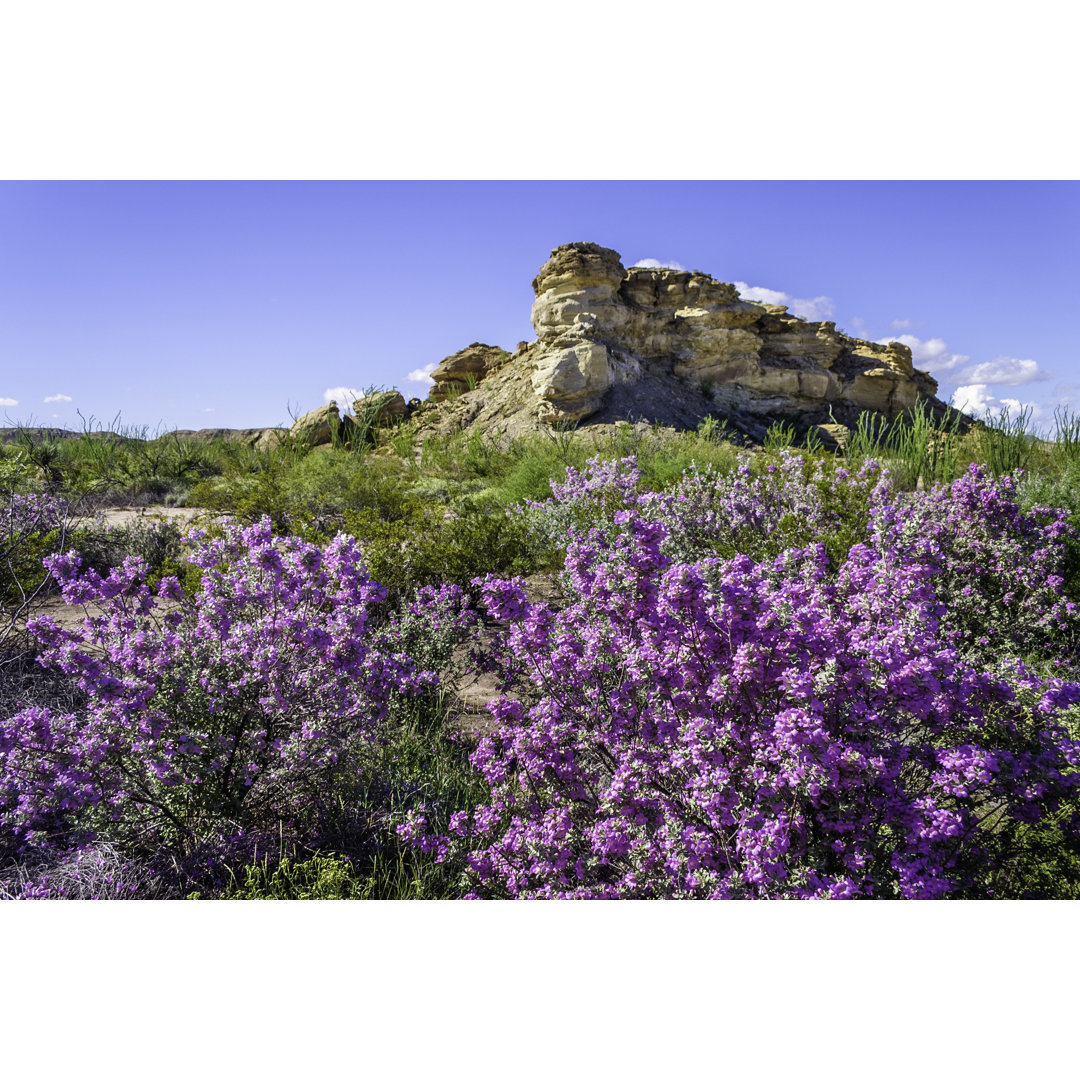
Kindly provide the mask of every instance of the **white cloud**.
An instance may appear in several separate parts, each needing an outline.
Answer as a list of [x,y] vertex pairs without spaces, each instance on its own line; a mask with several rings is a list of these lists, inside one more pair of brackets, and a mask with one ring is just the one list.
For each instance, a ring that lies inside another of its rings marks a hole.
[[215,411],[215,407],[204,407],[201,411],[205,413],[211,413]]
[[997,400],[989,392],[988,386],[980,384],[959,386],[950,399],[953,407],[961,411],[977,417],[991,411]]
[[911,348],[914,366],[935,375],[953,370],[969,363],[971,359],[969,355],[951,353],[945,341],[939,338],[933,338],[923,341],[909,333],[878,339],[878,344],[888,344],[893,341],[897,341]]
[[973,383],[996,385],[1020,385],[1031,382],[1048,380],[1051,376],[1040,370],[1036,361],[1029,359],[1019,359],[1006,356],[1000,356],[991,361],[966,367],[958,376]]
[[405,379],[409,382],[418,383],[430,386],[434,384],[434,380],[431,377],[431,373],[439,366],[435,363],[430,363],[421,368],[415,369],[409,372]]
[[651,258],[646,258],[633,263],[630,267],[651,268],[662,268],[671,269],[679,271],[686,271],[686,267],[679,263],[674,261],[663,261]]
[[47,396],[43,399],[44,403],[49,403],[70,402],[73,400],[70,396],[60,393],[53,395]]
[[4,397],[0,397],[0,406],[15,406],[19,404],[18,400],[11,398]]
[[339,386],[323,390],[324,403],[336,402],[340,410],[346,410],[352,406],[353,402],[364,397],[364,391],[351,387]]
[[976,418],[995,417],[1001,414],[1002,410],[1007,409],[1012,419],[1017,419],[1022,412],[1026,412],[1029,421],[1036,424],[1047,419],[1048,411],[1046,407],[1034,402],[1024,402],[1011,398],[997,398],[986,384],[972,384],[958,387],[952,396],[951,403],[954,407]]
[[791,314],[809,321],[821,321],[834,314],[835,306],[831,297],[823,296],[812,298],[795,298],[784,292],[758,286],[751,286],[744,282],[738,281],[733,284],[743,299],[774,305],[782,305],[787,307]]
[[897,320],[893,320],[890,324],[890,328],[894,330],[902,330],[914,328],[916,324],[911,319],[899,319]]

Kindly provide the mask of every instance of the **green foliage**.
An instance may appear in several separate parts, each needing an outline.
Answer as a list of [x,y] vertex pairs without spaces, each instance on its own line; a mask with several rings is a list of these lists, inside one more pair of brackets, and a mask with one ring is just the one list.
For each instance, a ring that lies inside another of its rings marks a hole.
[[763,447],[766,452],[775,452],[793,446],[795,437],[795,432],[793,427],[782,422],[777,422],[770,425],[763,440]]
[[286,856],[273,866],[267,858],[243,869],[241,879],[230,870],[231,881],[221,899],[250,900],[342,900],[363,898],[363,882],[358,880],[348,856],[331,854],[315,855],[298,862]]
[[30,464],[25,452],[17,446],[0,444],[0,491],[22,493],[33,489]]
[[0,552],[4,557],[0,558],[0,610],[12,610],[17,608],[48,579],[48,574],[42,566],[42,561],[46,556],[60,552],[62,536],[60,529],[34,531],[23,536],[13,550]]
[[491,573],[513,576],[530,574],[550,564],[551,555],[536,544],[523,521],[502,511],[500,507],[463,498],[449,510],[424,505],[417,500],[403,515],[389,520],[371,507],[343,514],[343,529],[362,543],[371,575],[388,589],[392,601],[399,601],[423,586],[449,582],[470,590],[472,579]]
[[935,422],[932,412],[922,401],[907,414],[889,421],[876,414],[862,413],[845,447],[844,456],[854,462],[870,459],[886,463],[897,485],[908,490],[950,482],[959,476],[963,468],[959,426],[962,415],[954,411],[941,425]]
[[996,417],[988,417],[975,428],[974,435],[977,459],[985,463],[996,478],[1027,467],[1036,449],[1037,439],[1030,430],[1031,406],[1023,408],[1014,416],[1008,406],[1004,406]]
[[1065,468],[1080,462],[1080,414],[1072,411],[1066,407],[1058,407],[1054,412],[1055,428],[1049,447],[1049,453],[1055,465],[1059,468]]
[[[0,451],[0,487],[101,493],[113,501],[135,497],[181,501],[250,522],[269,514],[277,531],[320,541],[345,530],[362,542],[370,573],[390,591],[379,619],[402,613],[419,586],[453,583],[469,589],[475,577],[527,575],[559,565],[560,551],[537,540],[521,516],[504,513],[509,506],[550,496],[550,481],[598,454],[607,459],[636,456],[645,488],[664,492],[692,464],[727,472],[735,466],[737,451],[721,421],[709,417],[696,432],[675,433],[624,423],[602,437],[564,427],[514,440],[472,431],[439,437],[409,424],[365,432],[329,447],[307,449],[286,438],[273,449],[259,450],[236,441],[197,443],[175,435],[151,439],[115,424],[63,440],[23,440]],[[423,698],[396,700],[377,746],[342,772],[342,786],[326,796],[338,801],[330,833],[299,835],[299,845],[232,868],[222,895],[237,899],[439,898],[459,895],[459,884],[445,868],[398,839],[395,824],[422,801],[436,819],[472,806],[482,797],[464,745],[445,737],[448,701],[434,691]],[[840,458],[809,439],[801,452],[805,474],[818,489],[830,523],[827,535],[813,532],[797,513],[716,549],[721,557],[741,552],[759,560],[820,539],[835,566],[867,532],[867,491],[831,481],[840,466],[854,470],[866,457],[882,459],[905,489],[951,481],[974,459],[998,475],[1024,467],[1024,504],[1066,507],[1076,533],[1068,540],[1064,592],[1080,603],[1080,417],[1062,410],[1052,438],[1040,439],[1030,431],[1030,412],[1001,416],[960,437],[957,418],[937,424],[928,409],[918,408],[902,421],[876,423],[864,415]],[[994,884],[999,896],[1080,897],[1080,853],[1063,847],[1059,822],[998,822],[990,813],[985,828],[1000,830],[1002,847],[1013,853]],[[147,559],[151,586],[170,574],[179,577],[186,595],[198,590],[202,572],[183,561],[176,525],[152,524],[109,530],[85,526],[64,541],[103,574],[129,554]],[[0,599],[7,606],[45,576],[40,560],[57,549],[60,536],[56,530],[32,533],[0,572]],[[797,441],[790,425],[774,425],[751,466],[757,473]],[[438,670],[446,661],[439,643],[426,641],[433,653],[422,658]],[[598,506],[595,523],[618,507]]]

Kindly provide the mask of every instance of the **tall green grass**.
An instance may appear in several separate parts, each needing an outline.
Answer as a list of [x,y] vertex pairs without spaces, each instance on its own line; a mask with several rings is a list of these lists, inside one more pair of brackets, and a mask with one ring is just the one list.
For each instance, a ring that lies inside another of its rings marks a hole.
[[[696,431],[679,432],[623,422],[597,436],[588,428],[556,428],[512,439],[493,433],[466,429],[450,435],[436,435],[408,422],[385,428],[361,408],[347,438],[340,427],[328,447],[307,447],[283,430],[274,444],[258,447],[236,439],[195,440],[175,432],[155,433],[121,424],[118,417],[106,425],[90,417],[77,437],[63,439],[22,430],[14,442],[0,448],[0,473],[18,475],[23,488],[96,496],[104,500],[186,504],[242,514],[339,513],[347,509],[390,509],[390,504],[411,497],[450,504],[460,496],[479,497],[491,507],[548,497],[551,479],[560,479],[568,466],[580,470],[589,457],[636,457],[648,487],[663,488],[693,462],[725,471],[733,466],[738,450],[725,423],[709,417]],[[974,461],[998,477],[1021,469],[1043,476],[1061,473],[1080,459],[1080,415],[1065,408],[1056,411],[1052,430],[1042,433],[1033,426],[1031,408],[1005,409],[972,425],[954,410],[941,420],[923,403],[892,422],[866,412],[837,453],[853,463],[871,457],[886,462],[899,486],[914,490],[953,480]],[[759,452],[766,457],[795,446],[812,457],[831,455],[812,434],[799,440],[792,424],[776,423],[768,431]]]

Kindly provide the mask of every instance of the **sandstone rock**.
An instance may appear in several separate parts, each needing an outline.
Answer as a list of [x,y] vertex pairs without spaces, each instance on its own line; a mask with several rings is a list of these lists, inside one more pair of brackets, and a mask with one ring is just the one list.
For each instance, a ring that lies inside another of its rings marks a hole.
[[630,315],[618,292],[626,275],[617,252],[592,243],[581,242],[557,247],[532,283],[536,298],[532,308],[531,321],[541,344],[556,343],[568,333],[582,331],[601,340],[619,336]]
[[293,439],[306,446],[312,447],[332,443],[332,432],[336,432],[340,424],[340,415],[336,403],[330,403],[304,414],[295,421],[290,432]]
[[434,385],[428,395],[432,401],[441,401],[472,389],[487,375],[498,368],[508,359],[510,354],[498,347],[476,342],[444,359],[432,374]]
[[826,449],[844,449],[847,445],[851,435],[851,430],[847,426],[840,424],[830,423],[817,425],[813,429]]
[[404,418],[408,412],[408,407],[402,394],[396,390],[389,390],[370,394],[353,402],[353,416],[346,415],[343,419],[364,430],[373,427],[382,427],[391,425]]
[[573,423],[595,412],[600,407],[604,394],[612,385],[613,375],[606,347],[598,342],[582,340],[560,349],[552,349],[544,352],[533,368],[531,380],[534,391],[545,406],[541,411],[541,417],[550,421]]
[[211,443],[220,440],[240,442],[250,446],[255,446],[266,431],[275,430],[262,428],[248,429],[234,429],[210,428],[197,430],[185,429],[177,429],[160,437],[165,440],[177,438],[205,443]]
[[282,429],[264,429],[255,441],[253,445],[256,450],[266,452],[275,449],[285,441],[289,433]]
[[866,370],[857,374],[844,389],[843,399],[862,411],[880,412],[890,417],[898,415],[914,405],[918,395],[915,383],[905,378],[893,368],[884,366]]
[[883,345],[851,338],[829,321],[813,322],[791,315],[784,306],[753,303],[740,297],[734,286],[700,272],[623,266],[618,251],[579,241],[555,248],[536,276],[531,317],[538,340],[519,343],[513,354],[476,343],[446,359],[434,373],[437,414],[424,422],[446,431],[472,424],[512,434],[556,423],[613,423],[625,418],[693,426],[709,415],[727,417],[738,430],[757,440],[773,420],[791,423],[804,433],[817,425],[853,426],[867,409],[893,419],[923,400],[937,416],[950,410],[934,396],[938,385],[927,373],[914,371],[910,350],[897,342]]

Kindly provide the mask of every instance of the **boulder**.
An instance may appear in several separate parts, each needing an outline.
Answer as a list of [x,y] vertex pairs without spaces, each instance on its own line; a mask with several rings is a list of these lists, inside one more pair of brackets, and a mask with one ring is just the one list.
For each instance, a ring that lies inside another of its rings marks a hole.
[[499,347],[475,342],[465,348],[445,358],[432,373],[434,384],[429,393],[430,400],[441,401],[473,389],[489,374],[500,367],[511,355]]
[[289,433],[297,443],[311,447],[332,443],[333,432],[336,432],[340,424],[340,415],[336,403],[330,403],[300,416],[294,423]]
[[263,452],[267,452],[277,448],[288,438],[289,434],[284,429],[276,428],[264,429],[255,441],[253,445],[255,449]]
[[396,389],[371,393],[353,402],[353,416],[346,415],[344,419],[365,430],[371,427],[382,427],[389,426],[405,418],[408,412],[408,407],[402,394]]
[[531,381],[534,392],[543,404],[541,411],[542,418],[551,422],[573,423],[593,413],[600,407],[604,394],[613,383],[613,374],[606,346],[597,342],[584,339],[561,348],[544,351],[533,367]]

